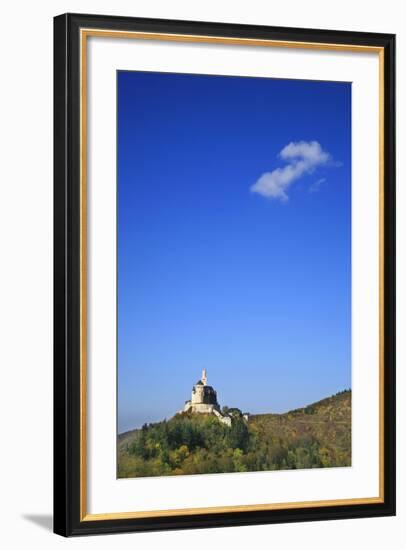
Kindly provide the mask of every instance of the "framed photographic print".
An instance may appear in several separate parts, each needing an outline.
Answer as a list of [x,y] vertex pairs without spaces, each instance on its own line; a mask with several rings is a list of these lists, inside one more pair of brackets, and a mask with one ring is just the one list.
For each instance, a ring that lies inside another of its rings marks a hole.
[[54,532],[65,536],[119,532],[222,526],[394,515],[395,507],[395,36],[384,34],[67,14],[54,18],[55,175],[54,446]]

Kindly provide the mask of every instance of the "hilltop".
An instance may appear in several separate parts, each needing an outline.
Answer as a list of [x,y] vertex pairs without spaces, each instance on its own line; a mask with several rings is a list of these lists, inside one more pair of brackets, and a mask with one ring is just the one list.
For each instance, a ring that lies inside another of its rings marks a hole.
[[313,404],[281,414],[262,414],[252,415],[246,420],[239,409],[222,408],[231,418],[231,426],[223,425],[214,415],[185,412],[179,413],[169,420],[146,425],[141,428],[118,435],[118,477],[139,477],[146,476],[255,471],[351,466],[351,390],[346,390]]

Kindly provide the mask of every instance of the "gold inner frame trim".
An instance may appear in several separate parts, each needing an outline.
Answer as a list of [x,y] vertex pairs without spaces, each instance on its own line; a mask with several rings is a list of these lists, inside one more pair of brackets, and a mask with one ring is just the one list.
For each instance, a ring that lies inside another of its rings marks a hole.
[[[217,36],[193,35],[80,28],[80,35],[80,521],[92,521],[164,517],[242,512],[301,509],[334,506],[376,504],[384,502],[384,362],[384,51],[384,47],[343,44],[240,38]],[[379,57],[379,497],[373,497],[312,501],[193,508],[88,514],[87,509],[87,41],[88,37],[96,37],[167,41],[249,46],[302,49],[363,53],[377,53]]]

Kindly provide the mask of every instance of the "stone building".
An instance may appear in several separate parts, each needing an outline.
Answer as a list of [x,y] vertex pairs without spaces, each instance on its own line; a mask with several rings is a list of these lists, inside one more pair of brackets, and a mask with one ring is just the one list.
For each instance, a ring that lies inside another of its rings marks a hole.
[[217,393],[212,386],[207,385],[207,376],[206,369],[203,369],[201,379],[194,385],[192,390],[191,399],[185,402],[185,406],[182,412],[187,412],[209,414],[213,414],[223,423],[231,427],[231,417],[221,412],[220,406],[217,400]]

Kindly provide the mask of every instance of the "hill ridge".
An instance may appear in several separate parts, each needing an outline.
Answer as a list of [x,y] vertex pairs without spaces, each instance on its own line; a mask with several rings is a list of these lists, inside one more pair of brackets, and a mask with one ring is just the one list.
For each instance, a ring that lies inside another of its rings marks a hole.
[[183,475],[199,473],[224,473],[228,472],[347,466],[351,466],[351,390],[344,390],[306,406],[283,413],[266,413],[250,415],[247,422],[238,408],[226,408],[234,413],[231,427],[221,425],[214,416],[205,414],[179,413],[168,420],[147,424],[140,428],[120,433],[117,438],[118,452],[118,477],[138,477],[162,475]]

